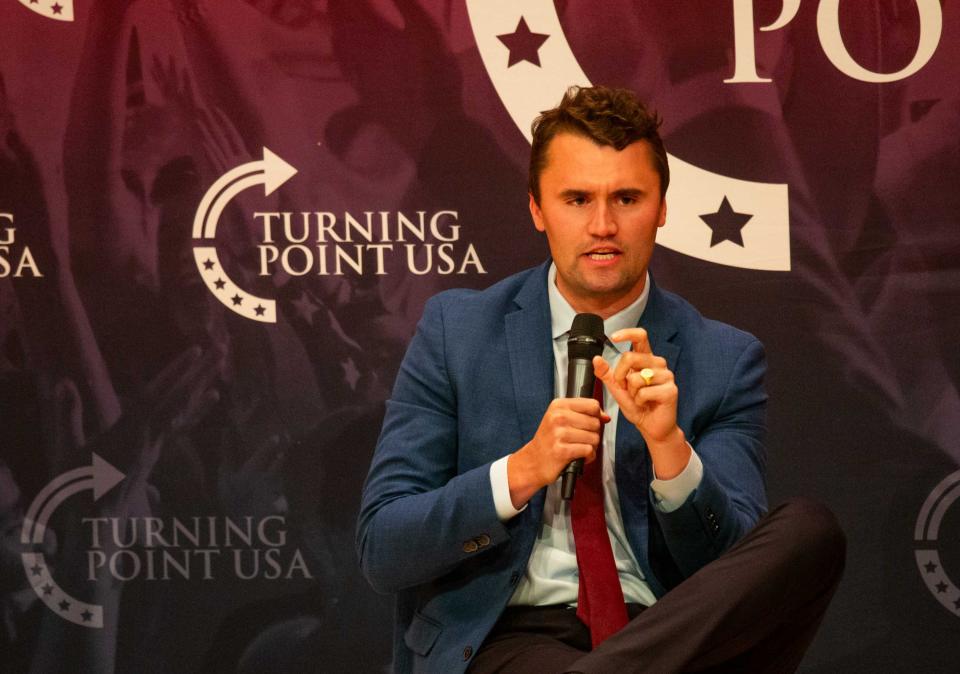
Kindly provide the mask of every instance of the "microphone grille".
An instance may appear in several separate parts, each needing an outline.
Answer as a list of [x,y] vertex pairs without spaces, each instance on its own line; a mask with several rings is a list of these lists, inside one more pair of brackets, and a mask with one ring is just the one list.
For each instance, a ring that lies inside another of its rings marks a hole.
[[568,355],[570,359],[592,359],[593,356],[602,354],[605,337],[602,317],[595,314],[589,313],[580,313],[575,316],[568,337]]

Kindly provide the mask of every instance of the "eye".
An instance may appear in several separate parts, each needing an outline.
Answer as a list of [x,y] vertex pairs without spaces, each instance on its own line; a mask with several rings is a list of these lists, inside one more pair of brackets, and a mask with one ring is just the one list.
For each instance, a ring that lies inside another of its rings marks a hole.
[[586,196],[582,195],[575,195],[568,198],[567,201],[568,204],[576,206],[581,206],[586,204],[587,200]]
[[637,197],[633,195],[620,195],[617,199],[617,204],[624,206],[628,206],[637,203]]

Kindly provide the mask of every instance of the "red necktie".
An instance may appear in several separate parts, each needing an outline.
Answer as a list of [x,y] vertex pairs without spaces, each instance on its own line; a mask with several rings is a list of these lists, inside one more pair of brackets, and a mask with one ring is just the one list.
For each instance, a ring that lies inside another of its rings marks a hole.
[[[571,516],[579,573],[579,587],[577,615],[590,629],[592,644],[594,648],[629,622],[627,612],[605,520],[602,475],[603,442],[601,437],[594,462],[584,466],[583,473],[577,481],[571,508]],[[593,396],[602,404],[602,383],[597,380]]]

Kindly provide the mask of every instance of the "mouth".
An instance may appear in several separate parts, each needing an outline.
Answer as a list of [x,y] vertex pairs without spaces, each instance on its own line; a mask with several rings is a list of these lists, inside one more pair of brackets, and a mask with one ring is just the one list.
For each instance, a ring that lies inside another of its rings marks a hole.
[[621,251],[619,249],[608,247],[601,247],[586,252],[585,256],[594,261],[602,262],[612,260],[621,255]]

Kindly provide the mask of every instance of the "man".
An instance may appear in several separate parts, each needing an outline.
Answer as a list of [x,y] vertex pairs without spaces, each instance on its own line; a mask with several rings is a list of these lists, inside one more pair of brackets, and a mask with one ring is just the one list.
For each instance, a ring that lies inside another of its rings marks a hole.
[[[572,87],[557,108],[543,113],[534,124],[529,190],[533,225],[548,238],[552,261],[503,280],[485,291],[448,291],[430,299],[399,372],[363,495],[358,530],[358,549],[364,573],[377,590],[397,593],[396,672],[671,672],[726,667],[733,671],[794,671],[818,625],[843,568],[844,539],[828,511],[797,500],[766,514],[763,437],[765,427],[764,358],[761,344],[750,335],[702,317],[681,298],[656,288],[647,272],[658,228],[665,224],[669,172],[656,118],[628,91]],[[593,369],[604,385],[603,401],[565,397],[567,332],[576,313],[599,314],[608,340]],[[558,475],[577,457],[588,463],[571,502],[560,498]]]

